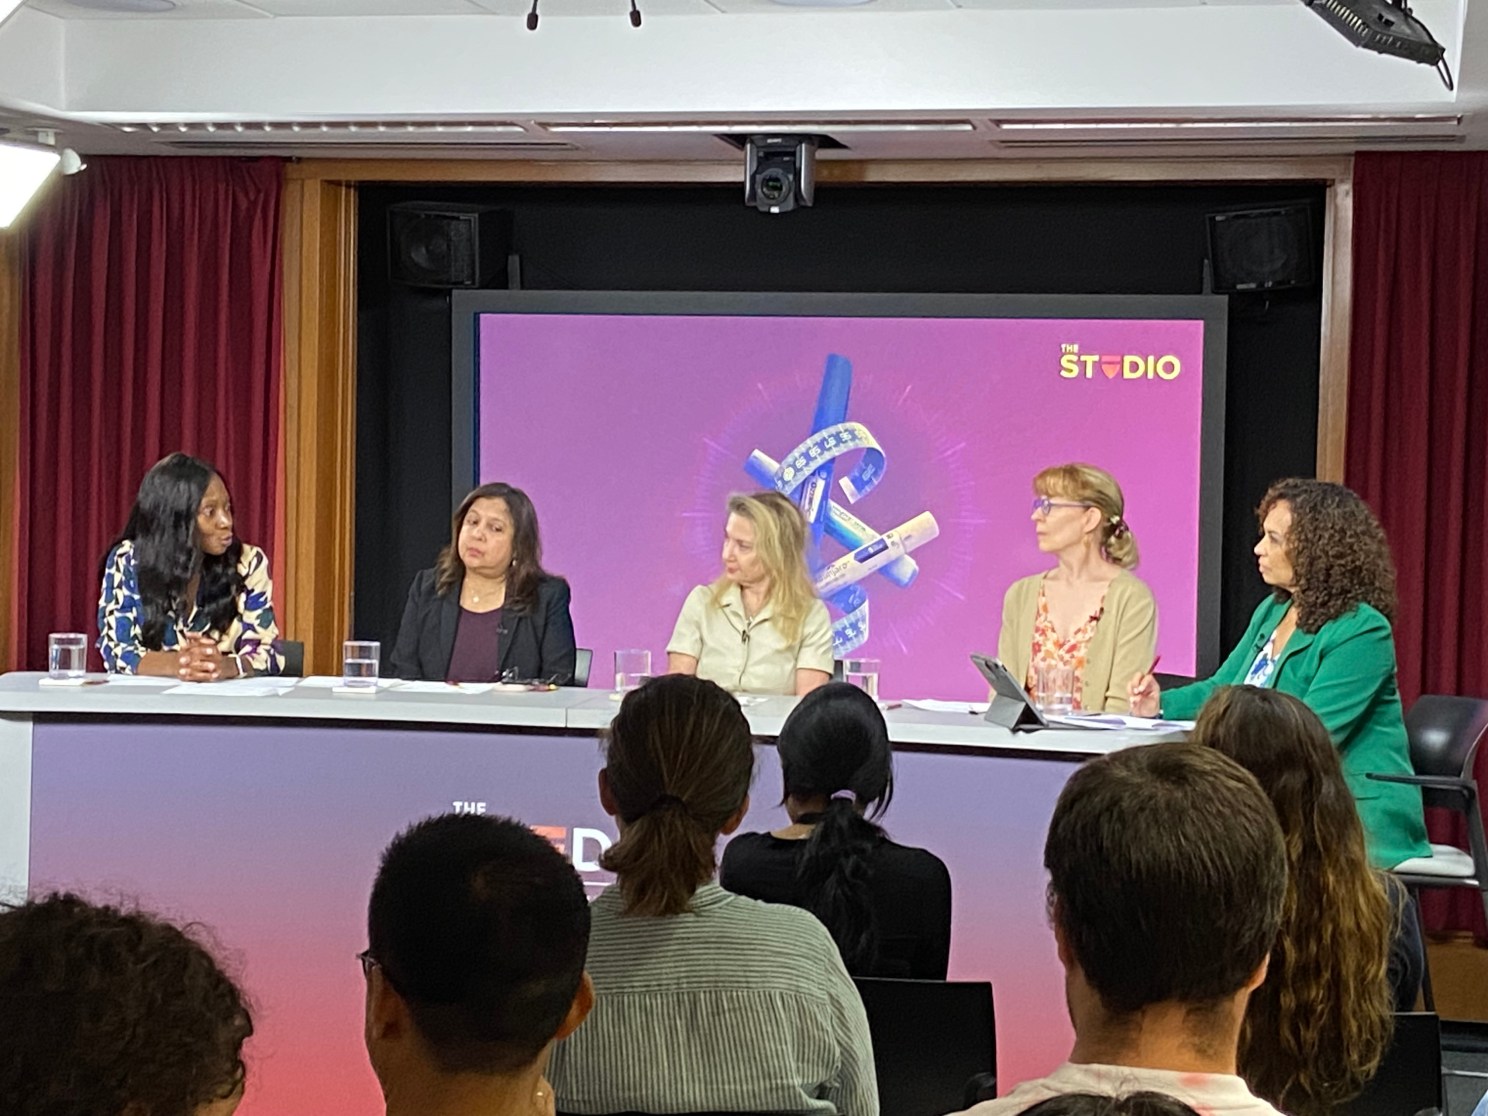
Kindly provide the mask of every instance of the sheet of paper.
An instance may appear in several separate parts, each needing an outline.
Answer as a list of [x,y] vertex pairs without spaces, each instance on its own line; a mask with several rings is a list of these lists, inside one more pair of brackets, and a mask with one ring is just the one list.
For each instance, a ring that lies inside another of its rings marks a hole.
[[235,679],[210,683],[181,683],[160,692],[165,695],[213,696],[220,697],[264,697],[284,694],[294,687],[294,680],[288,679],[254,677],[245,679]]
[[1097,713],[1074,713],[1062,718],[1049,718],[1050,722],[1070,724],[1077,727],[1097,729],[1122,729],[1160,732],[1187,731],[1193,728],[1194,722],[1137,717],[1128,715]]
[[[493,683],[472,683],[468,682],[454,683],[438,681],[405,681],[396,684],[398,692],[405,694],[436,694],[445,695],[486,693],[492,690]],[[385,680],[392,682],[397,680]]]
[[984,714],[988,708],[988,703],[973,703],[932,699],[906,699],[902,704],[921,710],[931,712],[974,714]]
[[[294,683],[296,689],[332,689],[343,685],[343,678],[339,676],[307,676]],[[383,690],[395,687],[401,688],[410,684],[396,679],[378,679],[377,688]]]
[[110,688],[147,687],[161,688],[179,684],[176,679],[168,677],[147,676],[118,674],[112,674],[107,677],[106,685]]

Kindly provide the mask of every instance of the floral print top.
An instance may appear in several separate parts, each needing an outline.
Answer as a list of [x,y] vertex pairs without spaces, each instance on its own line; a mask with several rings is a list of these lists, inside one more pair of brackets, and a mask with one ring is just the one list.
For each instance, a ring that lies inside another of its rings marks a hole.
[[[106,559],[98,609],[98,648],[108,673],[135,674],[146,650],[141,641],[145,609],[140,595],[132,540],[124,540],[115,547]],[[275,619],[267,558],[261,549],[244,543],[239,568],[245,578],[245,589],[238,597],[238,616],[225,632],[212,632],[222,653],[237,656],[257,674],[280,674],[284,659],[277,646],[279,633]],[[167,617],[160,649],[171,650],[181,646],[183,635],[206,631],[207,618],[194,605],[184,620],[173,614]]]
[[1038,668],[1042,665],[1068,666],[1074,668],[1073,705],[1076,710],[1083,709],[1082,692],[1087,649],[1104,610],[1104,602],[1066,638],[1060,638],[1050,616],[1044,587],[1041,583],[1038,598],[1029,668],[1025,686],[1030,693],[1035,692]]

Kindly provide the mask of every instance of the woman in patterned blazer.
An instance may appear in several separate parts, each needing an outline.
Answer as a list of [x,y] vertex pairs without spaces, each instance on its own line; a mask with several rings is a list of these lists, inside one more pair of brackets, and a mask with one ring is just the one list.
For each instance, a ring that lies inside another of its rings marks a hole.
[[224,480],[210,464],[178,451],[159,461],[144,477],[127,523],[102,562],[98,648],[109,672],[179,677],[184,681],[215,681],[257,674],[278,674],[282,669],[267,560],[262,551],[234,536],[231,501]]

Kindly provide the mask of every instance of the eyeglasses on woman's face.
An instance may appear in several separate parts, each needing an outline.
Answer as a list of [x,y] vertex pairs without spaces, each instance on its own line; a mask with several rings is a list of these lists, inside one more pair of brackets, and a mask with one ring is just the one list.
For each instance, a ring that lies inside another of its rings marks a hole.
[[1063,501],[1057,501],[1045,496],[1039,496],[1034,499],[1031,506],[1032,514],[1047,517],[1054,508],[1075,508],[1084,509],[1094,506],[1087,503]]

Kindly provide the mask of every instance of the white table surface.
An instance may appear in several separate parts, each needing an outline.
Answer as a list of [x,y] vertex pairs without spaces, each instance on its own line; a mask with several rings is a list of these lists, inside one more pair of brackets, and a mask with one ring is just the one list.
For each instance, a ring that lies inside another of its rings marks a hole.
[[[401,693],[396,686],[366,696],[335,694],[326,686],[296,685],[285,692],[262,696],[241,695],[210,684],[199,684],[200,694],[165,694],[175,681],[163,678],[157,688],[136,679],[124,684],[109,683],[106,675],[89,675],[102,683],[71,687],[40,686],[41,673],[19,672],[0,675],[0,718],[33,715],[165,717],[182,716],[450,724],[592,732],[607,727],[619,706],[610,690],[566,688],[551,692]],[[929,712],[904,705],[885,711],[892,742],[899,744],[1068,758],[1104,754],[1136,743],[1149,743],[1169,737],[1141,730],[1011,732],[968,713]],[[796,697],[744,698],[752,733],[768,739],[777,735]]]

